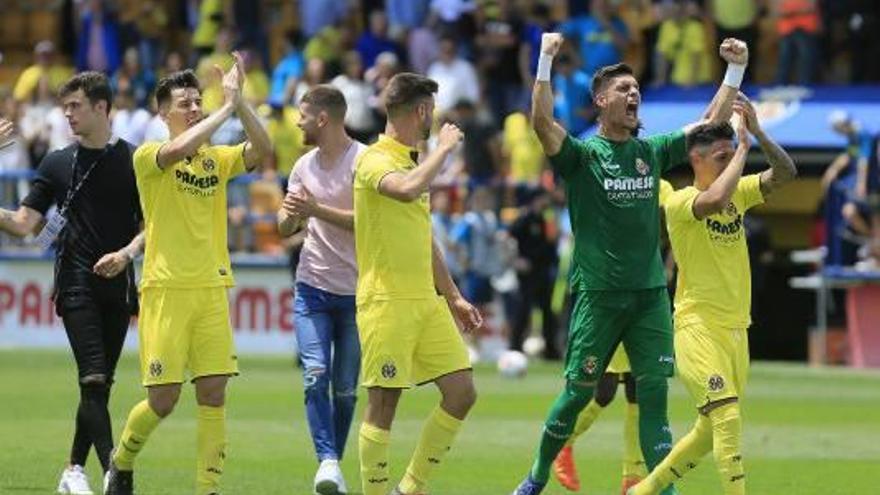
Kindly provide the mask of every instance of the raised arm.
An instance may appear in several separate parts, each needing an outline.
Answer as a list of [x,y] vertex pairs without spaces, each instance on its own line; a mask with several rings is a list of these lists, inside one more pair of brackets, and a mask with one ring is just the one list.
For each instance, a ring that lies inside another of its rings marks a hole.
[[[195,154],[199,147],[208,142],[210,138],[219,127],[233,114],[240,102],[243,81],[236,63],[229,71],[223,74],[221,69],[215,65],[215,70],[221,74],[224,94],[224,103],[222,107],[160,148],[158,152],[157,161],[158,166],[163,169],[168,166]],[[185,100],[181,100],[186,104],[192,104]]]
[[748,129],[757,139],[765,156],[770,168],[762,172],[760,176],[760,185],[762,194],[766,197],[783,185],[794,179],[797,175],[797,169],[791,157],[774,141],[764,131],[761,127],[753,105],[745,95],[740,94],[738,99],[734,104],[734,109],[743,119]]
[[694,200],[692,207],[693,214],[696,219],[701,220],[713,214],[721,212],[728,205],[741,177],[751,142],[745,126],[742,120],[737,130],[738,145],[732,158],[724,170],[707,189],[699,194]]
[[[266,129],[254,110],[244,98],[239,98],[235,111],[241,121],[248,140],[245,145],[244,158],[245,167],[249,172],[262,165],[267,157],[272,154],[272,144]],[[238,52],[233,52],[236,62],[232,70],[238,70],[240,81],[244,82],[246,78],[244,70],[244,63],[241,56]]]
[[378,190],[381,194],[403,202],[411,202],[417,199],[429,189],[431,183],[440,171],[448,156],[463,138],[463,134],[459,128],[453,124],[447,123],[441,129],[438,135],[438,141],[436,149],[431,153],[423,163],[407,172],[395,172],[385,175],[379,183]]
[[532,112],[531,116],[532,124],[547,156],[553,156],[559,153],[567,133],[565,129],[553,119],[554,98],[550,78],[552,59],[558,53],[563,41],[562,35],[558,33],[545,33],[542,37],[541,51],[532,98]]
[[748,47],[745,42],[731,38],[723,40],[719,48],[720,56],[729,64],[723,81],[706,110],[700,122],[696,122],[685,126],[684,131],[686,135],[698,125],[707,122],[725,122],[730,120],[733,111],[732,106],[737,97],[748,60]]

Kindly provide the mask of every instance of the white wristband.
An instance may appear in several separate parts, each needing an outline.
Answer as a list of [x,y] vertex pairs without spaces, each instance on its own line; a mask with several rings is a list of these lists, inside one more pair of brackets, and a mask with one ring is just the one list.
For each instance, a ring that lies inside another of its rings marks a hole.
[[746,68],[746,64],[734,64],[728,64],[724,78],[723,84],[735,88],[739,88],[742,82]]
[[546,54],[542,52],[539,57],[536,79],[537,81],[548,82],[551,80],[551,68],[552,64],[553,56]]

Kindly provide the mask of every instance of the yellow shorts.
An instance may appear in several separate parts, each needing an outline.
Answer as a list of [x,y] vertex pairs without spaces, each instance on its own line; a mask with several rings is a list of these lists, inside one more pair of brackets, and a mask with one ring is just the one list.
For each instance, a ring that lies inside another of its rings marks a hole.
[[748,334],[746,329],[710,329],[700,325],[691,325],[675,329],[675,348],[678,371],[682,381],[696,402],[698,410],[710,402],[733,397],[742,397],[748,377],[749,359]]
[[357,322],[362,350],[362,385],[366,387],[404,388],[433,381],[446,374],[471,368],[468,351],[445,300],[438,296],[430,299],[412,300],[377,300],[359,305],[357,309]]
[[206,376],[235,375],[238,370],[229,315],[229,308],[226,287],[217,287],[194,289],[180,289],[149,287],[141,292],[141,306],[138,324],[139,347],[142,381],[145,386],[175,383],[183,383],[187,368],[192,379]]
[[630,362],[623,345],[619,344],[606,369],[606,373],[614,373],[619,374],[631,372]]

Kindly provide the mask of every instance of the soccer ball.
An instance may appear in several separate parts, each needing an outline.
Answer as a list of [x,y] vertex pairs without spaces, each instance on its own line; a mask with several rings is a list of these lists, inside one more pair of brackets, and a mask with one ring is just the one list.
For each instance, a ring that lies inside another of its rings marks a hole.
[[526,374],[528,363],[528,358],[521,352],[513,350],[508,350],[501,354],[497,362],[497,368],[501,375],[506,378],[523,378]]

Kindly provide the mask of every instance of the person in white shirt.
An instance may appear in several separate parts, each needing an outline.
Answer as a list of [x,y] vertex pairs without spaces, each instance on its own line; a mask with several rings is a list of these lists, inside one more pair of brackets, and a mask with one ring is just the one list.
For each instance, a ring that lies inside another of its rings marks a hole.
[[439,59],[430,66],[427,73],[428,77],[438,82],[439,90],[436,96],[436,105],[438,110],[442,112],[450,110],[458,101],[465,100],[475,103],[479,101],[480,93],[480,87],[476,71],[471,63],[457,56],[458,46],[456,39],[450,36],[444,36],[440,42]]
[[331,80],[331,85],[340,90],[348,104],[344,120],[345,127],[349,135],[356,140],[365,143],[371,142],[378,132],[376,118],[370,103],[374,94],[374,87],[363,79],[363,65],[361,56],[358,52],[350,51],[343,57],[343,73]]

